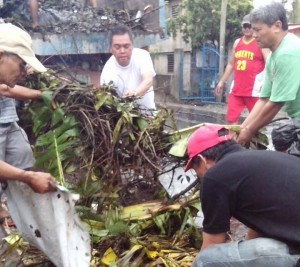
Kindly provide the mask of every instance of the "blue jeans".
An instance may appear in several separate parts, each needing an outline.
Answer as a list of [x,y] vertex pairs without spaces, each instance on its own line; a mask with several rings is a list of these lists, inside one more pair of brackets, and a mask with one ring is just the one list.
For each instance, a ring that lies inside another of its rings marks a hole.
[[233,267],[295,267],[300,255],[291,255],[289,252],[289,248],[285,243],[269,238],[256,238],[256,239],[233,242],[215,245],[207,248],[199,253],[195,259],[192,267],[226,267],[224,266]]

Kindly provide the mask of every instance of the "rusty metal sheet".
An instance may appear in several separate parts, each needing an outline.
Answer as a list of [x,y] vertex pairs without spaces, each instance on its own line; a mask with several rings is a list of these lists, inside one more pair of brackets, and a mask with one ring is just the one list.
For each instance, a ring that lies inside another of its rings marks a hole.
[[[109,39],[108,32],[102,32],[98,33],[94,33],[86,34],[88,33],[64,34],[52,34],[44,36],[38,33],[32,34],[33,44],[33,48],[36,54],[41,56],[54,55],[61,55],[84,54],[105,53],[109,53]],[[144,47],[155,43],[160,40],[160,35],[157,33],[145,33],[141,34],[134,34],[134,47]]]

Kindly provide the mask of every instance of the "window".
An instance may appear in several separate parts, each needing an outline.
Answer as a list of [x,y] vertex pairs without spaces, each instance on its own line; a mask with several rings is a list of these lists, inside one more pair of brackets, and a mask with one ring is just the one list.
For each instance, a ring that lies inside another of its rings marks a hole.
[[167,69],[168,73],[173,73],[174,71],[174,53],[169,53],[171,54],[167,54]]
[[171,17],[176,18],[178,15],[178,5],[175,5],[171,7]]

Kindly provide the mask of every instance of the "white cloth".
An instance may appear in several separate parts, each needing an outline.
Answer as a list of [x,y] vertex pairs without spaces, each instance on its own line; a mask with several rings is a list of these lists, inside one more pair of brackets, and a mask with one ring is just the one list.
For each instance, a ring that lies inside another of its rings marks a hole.
[[70,192],[57,190],[57,192],[42,194],[35,193],[27,184],[16,181],[8,181],[8,186],[5,191],[7,198],[8,209],[13,220],[24,239],[33,244],[47,255],[50,260],[58,267],[86,267],[90,266],[91,253],[90,236],[82,226],[79,218],[75,211],[73,198]]
[[[134,91],[138,87],[142,80],[142,75],[145,73],[152,73],[153,77],[156,75],[151,58],[149,52],[143,49],[133,48],[132,54],[129,65],[125,67],[118,64],[116,57],[112,55],[109,60],[105,64],[101,74],[100,81],[100,85],[108,84],[112,81],[117,88],[118,94],[121,98],[126,90]],[[137,100],[137,102],[141,107],[143,109],[155,109],[154,95],[153,86],[151,86],[142,98]]]

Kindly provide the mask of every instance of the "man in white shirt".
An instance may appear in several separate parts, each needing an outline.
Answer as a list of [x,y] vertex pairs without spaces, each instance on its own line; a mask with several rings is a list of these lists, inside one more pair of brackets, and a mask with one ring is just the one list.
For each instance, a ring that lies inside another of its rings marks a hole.
[[108,84],[112,81],[120,97],[138,97],[137,102],[141,110],[147,113],[156,109],[154,99],[153,82],[153,78],[156,74],[154,69],[152,60],[148,51],[133,47],[133,35],[131,29],[124,25],[117,25],[111,30],[110,41],[110,51],[112,55],[106,63],[101,74],[100,83],[101,85]]

